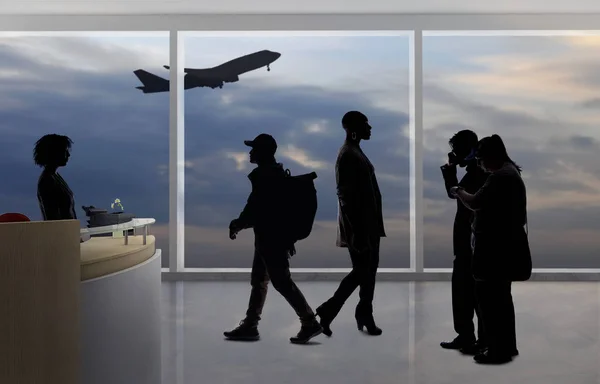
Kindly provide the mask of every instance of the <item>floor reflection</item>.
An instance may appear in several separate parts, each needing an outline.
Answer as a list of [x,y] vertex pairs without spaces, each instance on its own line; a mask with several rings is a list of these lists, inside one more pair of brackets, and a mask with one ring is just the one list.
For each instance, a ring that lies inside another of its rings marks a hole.
[[[478,366],[471,358],[439,348],[439,342],[454,336],[451,317],[450,284],[445,282],[378,283],[375,305],[375,318],[384,332],[381,337],[369,337],[357,331],[353,316],[358,293],[351,297],[333,325],[333,337],[318,336],[312,345],[300,346],[290,344],[288,339],[298,331],[298,322],[291,308],[271,287],[260,328],[261,340],[255,343],[228,342],[223,339],[222,332],[237,325],[244,313],[248,298],[249,284],[236,282],[179,282],[163,284],[163,382],[176,384],[205,382],[210,383],[315,383],[342,382],[350,384],[407,383],[411,384],[464,383],[599,383],[600,284],[594,283],[568,283],[536,282],[515,284],[513,291],[517,316],[517,333],[521,355],[508,365],[496,367]],[[332,293],[337,284],[329,282],[299,282],[311,306],[315,307]]]

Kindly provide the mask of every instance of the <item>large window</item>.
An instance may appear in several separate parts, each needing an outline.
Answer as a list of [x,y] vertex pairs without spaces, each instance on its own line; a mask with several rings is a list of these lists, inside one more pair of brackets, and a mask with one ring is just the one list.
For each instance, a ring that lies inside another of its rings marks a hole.
[[169,44],[168,33],[138,34],[93,34],[80,33],[69,35],[0,35],[0,164],[0,177],[2,184],[0,191],[0,212],[22,212],[34,220],[41,220],[41,214],[36,196],[37,181],[41,170],[34,165],[32,153],[36,141],[45,134],[55,133],[69,136],[74,142],[69,163],[59,171],[74,192],[77,215],[83,227],[87,225],[85,213],[80,207],[90,205],[111,210],[111,203],[117,198],[121,199],[124,210],[140,217],[156,218],[157,224],[151,227],[151,233],[157,237],[157,247],[163,250],[163,266],[168,266],[168,120],[169,112],[168,93],[149,95],[135,88],[141,84],[132,71],[139,69],[162,75],[159,71],[169,60]]
[[452,267],[452,225],[457,203],[446,196],[439,166],[445,162],[449,138],[461,129],[472,129],[481,138],[496,133],[502,137],[513,160],[523,167],[523,175],[528,191],[528,204],[530,239],[535,268],[600,268],[600,259],[595,256],[600,246],[599,228],[600,206],[600,172],[598,154],[600,142],[598,76],[600,36],[565,36],[425,36],[424,41],[424,129],[425,266],[431,268]]
[[[277,159],[294,174],[316,171],[319,206],[315,225],[309,238],[297,244],[298,253],[292,260],[292,267],[319,268],[350,267],[347,251],[335,247],[337,207],[334,166],[338,150],[345,138],[340,119],[348,110],[359,110],[367,115],[373,128],[372,141],[363,143],[363,148],[374,164],[382,191],[388,237],[382,241],[380,266],[386,268],[409,268],[409,122],[408,107],[409,85],[409,35],[311,35],[295,36],[274,34],[214,36],[188,34],[184,39],[186,68],[205,70],[196,72],[198,82],[208,86],[185,90],[185,151],[186,163],[185,186],[185,267],[251,267],[253,236],[252,230],[243,231],[234,242],[228,238],[228,224],[243,208],[251,188],[247,175],[254,168],[248,161],[248,149],[242,142],[264,132],[273,135],[278,142]],[[221,69],[209,70],[233,59],[264,50],[280,53],[280,57],[269,65],[238,75]],[[186,81],[191,85],[195,71],[189,71]]]
[[[300,242],[291,266],[302,268],[349,267],[348,251],[335,247],[337,212],[334,172],[335,159],[344,136],[340,120],[345,111],[359,110],[367,114],[374,129],[372,140],[361,145],[375,166],[383,196],[387,238],[382,240],[381,268],[409,268],[410,238],[410,162],[409,101],[410,33],[252,33],[183,33],[184,62],[179,64],[188,69],[184,99],[185,187],[177,192],[185,197],[185,255],[185,268],[250,267],[253,231],[243,231],[234,242],[227,237],[228,222],[239,215],[250,192],[248,150],[242,142],[264,132],[272,134],[279,143],[277,159],[295,175],[316,170],[319,208],[312,236]],[[452,227],[457,202],[447,198],[439,168],[446,160],[449,138],[461,129],[473,129],[481,138],[498,132],[504,139],[511,157],[522,166],[528,193],[530,239],[535,268],[600,268],[594,254],[600,245],[595,227],[600,209],[600,176],[596,154],[599,148],[597,74],[599,37],[588,33],[484,33],[425,33],[423,40],[423,100],[415,100],[416,112],[423,101],[423,210],[415,213],[424,216],[424,265],[427,269],[452,267]],[[61,172],[73,190],[82,227],[86,225],[83,204],[109,209],[113,200],[120,197],[126,212],[158,220],[151,229],[163,254],[163,268],[169,263],[169,170],[177,166],[169,155],[169,70],[169,33],[42,33],[0,34],[0,130],[3,134],[0,175],[5,182],[0,192],[0,212],[21,212],[36,220],[41,218],[35,191],[40,170],[33,164],[32,151],[36,140],[48,133],[66,134],[74,140],[71,161]],[[264,50],[280,54],[267,65],[239,73],[225,73],[213,68],[237,58]]]

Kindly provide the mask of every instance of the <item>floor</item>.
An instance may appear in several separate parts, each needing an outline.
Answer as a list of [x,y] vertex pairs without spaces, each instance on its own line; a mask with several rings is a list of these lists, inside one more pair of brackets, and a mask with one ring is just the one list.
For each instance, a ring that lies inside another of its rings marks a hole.
[[[175,384],[208,383],[214,384],[247,383],[278,383],[410,384],[499,383],[505,384],[520,383],[600,384],[600,284],[584,282],[571,283],[541,282],[515,283],[513,293],[517,315],[517,331],[520,355],[511,363],[501,366],[480,366],[458,352],[442,350],[438,342],[454,337],[451,315],[450,282],[378,283],[375,302],[375,317],[384,334],[379,337],[370,337],[357,331],[353,317],[357,293],[349,300],[332,327],[334,337],[318,336],[311,345],[292,345],[288,339],[299,330],[299,324],[292,310],[276,291],[270,290],[260,327],[261,341],[248,343],[225,341],[221,333],[235,326],[243,316],[247,304],[249,284],[234,282],[164,282],[163,287],[163,383]],[[314,308],[335,290],[337,284],[330,282],[302,282],[298,285]]]

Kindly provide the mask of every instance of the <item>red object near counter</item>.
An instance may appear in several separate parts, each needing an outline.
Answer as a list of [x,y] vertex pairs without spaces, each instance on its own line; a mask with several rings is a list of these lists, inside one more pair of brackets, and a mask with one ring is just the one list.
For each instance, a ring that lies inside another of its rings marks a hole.
[[28,217],[22,214],[18,213],[5,213],[1,215],[0,216],[0,223],[5,222],[3,223],[12,222],[27,222],[31,221]]

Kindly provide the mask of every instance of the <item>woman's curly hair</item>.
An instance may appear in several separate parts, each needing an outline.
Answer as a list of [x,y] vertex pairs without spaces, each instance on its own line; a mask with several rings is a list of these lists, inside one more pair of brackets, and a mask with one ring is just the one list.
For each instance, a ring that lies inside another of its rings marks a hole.
[[71,149],[73,142],[69,137],[63,135],[53,134],[48,134],[39,139],[36,143],[33,152],[33,156],[35,164],[42,167],[59,163],[65,152]]

